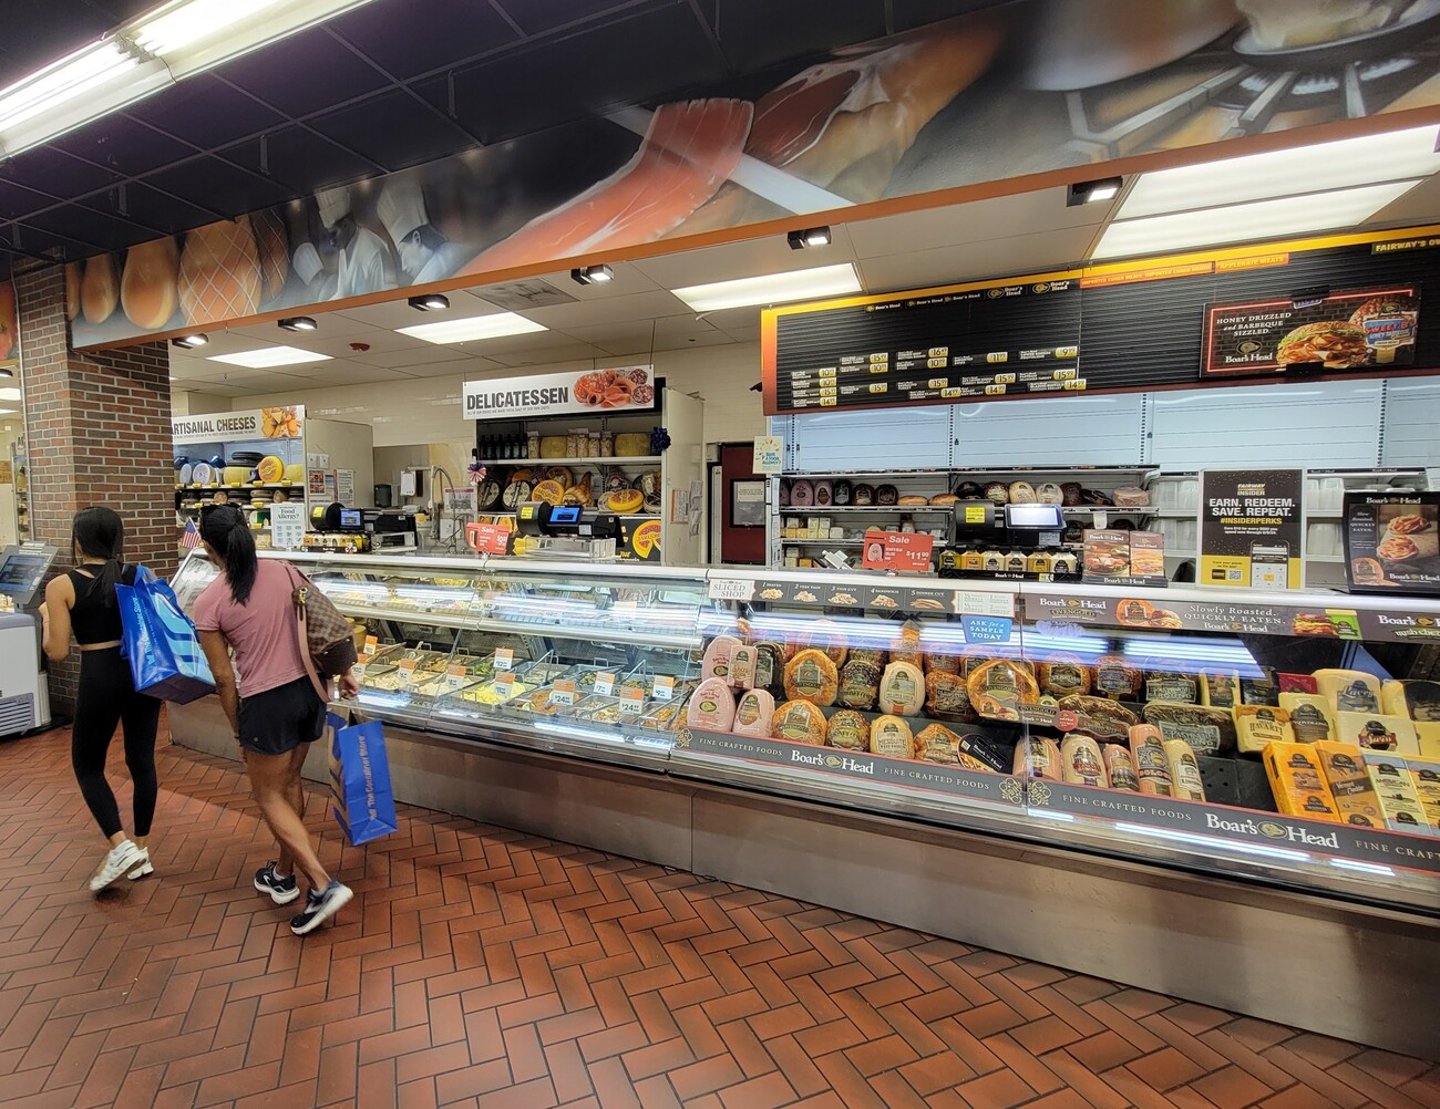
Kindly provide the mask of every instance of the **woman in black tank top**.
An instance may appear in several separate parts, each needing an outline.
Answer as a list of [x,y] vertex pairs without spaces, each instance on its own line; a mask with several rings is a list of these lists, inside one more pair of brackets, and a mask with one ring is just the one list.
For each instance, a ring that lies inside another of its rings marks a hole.
[[[72,543],[76,567],[50,581],[42,610],[45,652],[55,662],[68,657],[72,630],[82,656],[72,734],[72,765],[83,796],[111,848],[89,881],[90,890],[98,892],[123,875],[135,880],[153,872],[146,844],[158,794],[154,755],[160,702],[135,690],[129,664],[120,654],[121,621],[116,582],[134,583],[135,567],[122,564],[123,525],[117,514],[107,508],[89,508],[75,515]],[[125,756],[134,787],[134,836],[125,833],[114,794],[105,777],[106,758],[117,725],[123,725]]]

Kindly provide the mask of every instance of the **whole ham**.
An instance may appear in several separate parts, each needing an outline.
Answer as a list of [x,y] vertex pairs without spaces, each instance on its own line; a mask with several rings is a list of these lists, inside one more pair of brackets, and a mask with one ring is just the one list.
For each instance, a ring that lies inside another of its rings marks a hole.
[[647,242],[666,235],[715,195],[739,161],[753,119],[753,104],[735,99],[706,99],[662,105],[654,113],[639,150],[623,168],[565,204],[537,218],[469,262],[460,273],[478,273],[583,255],[609,247]]

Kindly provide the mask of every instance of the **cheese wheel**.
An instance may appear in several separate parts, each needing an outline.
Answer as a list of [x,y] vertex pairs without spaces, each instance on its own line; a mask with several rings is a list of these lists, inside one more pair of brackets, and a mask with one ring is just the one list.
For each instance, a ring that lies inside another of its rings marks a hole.
[[87,323],[101,324],[113,314],[119,299],[119,287],[116,277],[113,257],[108,253],[92,257],[85,262],[80,285],[80,305]]
[[826,744],[835,748],[858,751],[866,751],[869,743],[870,725],[866,718],[858,712],[846,709],[834,713],[827,726]]
[[507,509],[516,509],[522,504],[530,500],[532,495],[532,487],[530,483],[525,481],[512,481],[505,489],[501,499]]
[[272,483],[279,482],[285,475],[285,463],[278,457],[270,455],[262,458],[256,468],[258,479],[266,483]]
[[839,688],[838,670],[834,663],[823,651],[810,648],[798,652],[786,665],[784,672],[784,684],[785,694],[788,699],[805,701],[815,704],[828,706],[834,704]]
[[879,707],[882,712],[894,715],[914,716],[919,713],[925,702],[926,682],[923,673],[914,663],[903,661],[889,663],[882,676],[879,689]]
[[178,307],[179,250],[172,235],[131,247],[127,252],[120,289],[121,304],[128,319],[139,328],[149,331],[161,329],[168,323]]
[[644,496],[637,490],[627,489],[614,491],[606,494],[604,500],[605,506],[609,511],[624,514],[638,513],[644,506]]
[[811,745],[823,745],[827,730],[826,716],[814,705],[804,700],[789,700],[776,709],[772,718],[771,734],[775,738]]
[[535,485],[532,491],[532,497],[537,501],[542,501],[553,506],[560,503],[565,491],[560,482],[553,480],[543,480]]
[[871,753],[888,757],[910,759],[914,757],[914,736],[908,724],[898,717],[891,715],[884,715],[877,718],[871,723],[870,732],[869,749]]

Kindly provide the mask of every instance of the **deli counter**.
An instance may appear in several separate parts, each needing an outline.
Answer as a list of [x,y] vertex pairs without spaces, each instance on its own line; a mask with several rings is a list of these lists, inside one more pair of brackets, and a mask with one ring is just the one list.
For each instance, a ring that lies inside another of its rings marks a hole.
[[[1426,1051],[1440,966],[1440,602],[1396,597],[948,580],[813,571],[692,569],[495,559],[291,555],[353,624],[362,659],[357,711],[386,721],[397,799],[698,872],[1396,1051]],[[169,710],[176,741],[218,754],[235,754],[213,699]],[[200,551],[181,565],[175,589],[187,607],[216,573]]]

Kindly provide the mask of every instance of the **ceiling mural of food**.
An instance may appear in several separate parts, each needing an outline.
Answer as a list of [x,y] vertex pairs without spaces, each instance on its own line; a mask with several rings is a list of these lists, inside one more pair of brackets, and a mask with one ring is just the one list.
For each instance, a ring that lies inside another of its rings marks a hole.
[[902,34],[843,49],[759,90],[752,75],[710,95],[628,108],[385,176],[322,191],[313,197],[68,266],[74,343],[87,346],[538,264],[579,259],[666,239],[734,230],[762,221],[838,210],[892,198],[1394,111],[1440,105],[1440,0],[1017,0],[988,6]]

